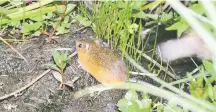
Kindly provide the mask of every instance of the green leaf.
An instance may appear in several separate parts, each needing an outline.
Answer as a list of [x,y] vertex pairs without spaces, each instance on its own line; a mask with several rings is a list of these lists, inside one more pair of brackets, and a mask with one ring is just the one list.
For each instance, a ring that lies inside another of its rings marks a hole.
[[166,23],[170,21],[168,20],[170,20],[174,17],[173,14],[174,16],[173,12],[167,13],[163,12],[160,16],[160,20],[159,18],[160,22],[161,22],[165,24]]
[[61,72],[61,70],[54,64],[46,64],[43,66],[46,66],[50,68],[50,69],[57,70],[55,71]]
[[64,18],[64,22],[62,23],[67,23],[65,24],[69,23],[69,16],[65,16]]
[[120,111],[125,112],[142,112],[140,108],[138,103],[137,102],[133,100],[122,99],[118,102],[117,106],[118,106]]
[[[186,31],[189,27],[189,26],[183,19],[182,17],[181,20],[167,28],[165,29],[168,30],[177,30],[177,34],[179,38],[180,37],[182,33]],[[189,8],[196,12],[200,14],[204,14],[205,10],[203,10],[203,7],[199,4],[194,4],[189,7]]]
[[5,8],[0,6],[0,15],[3,14],[7,14],[7,11],[9,11]]
[[20,28],[21,24],[21,22],[19,21],[14,21],[9,24],[9,25],[17,28]]
[[125,97],[126,99],[131,100],[138,100],[138,96],[135,90],[130,90],[126,93]]
[[42,21],[46,19],[51,19],[53,17],[53,13],[52,12],[47,14],[37,16],[30,18],[31,20],[38,21]]
[[55,49],[52,50],[52,55],[56,64],[62,72],[66,66],[67,61],[68,57],[67,59],[67,53],[62,53],[62,54]]
[[78,5],[74,4],[71,3],[67,5],[66,14],[70,13],[73,9],[76,9],[74,8]]
[[[43,7],[38,9],[27,11],[29,12],[25,12],[25,18],[31,18],[36,16],[40,16],[44,14],[52,12],[56,10],[56,7],[52,6],[48,7],[43,8]],[[9,23],[13,21],[22,20],[24,18],[24,14],[22,13],[12,13],[7,15],[10,19],[11,17],[11,20],[7,19],[2,19],[0,23],[0,25],[2,24]]]
[[31,22],[30,24],[26,22],[24,23],[23,24],[21,32],[25,34],[25,33],[29,33],[29,32],[38,30],[42,25],[42,23],[40,22],[33,22],[35,23]]
[[7,13],[10,12],[5,8],[0,6],[0,14],[1,20],[2,18],[11,20],[11,19],[8,15],[7,17]]
[[214,86],[213,89],[213,97],[212,97],[215,101],[216,99],[216,86]]
[[66,26],[58,26],[58,29],[57,27],[56,32],[57,30],[56,35],[63,34],[70,32],[69,30],[64,27]]
[[142,98],[145,99],[149,99],[149,95],[147,93],[143,93]]
[[38,31],[34,32],[33,36],[40,36],[41,32],[42,31]]
[[204,14],[205,11],[199,2],[197,3],[199,4],[194,4],[189,7],[189,9],[191,9],[196,12],[200,14]]
[[132,15],[133,17],[146,19],[147,18],[148,18],[147,14],[141,11],[141,12],[136,13]]
[[66,7],[65,6],[61,7],[57,7],[56,5],[57,9],[56,12],[60,14],[64,13]]
[[168,30],[177,30],[177,34],[179,38],[180,37],[182,33],[186,31],[189,27],[189,25],[185,22],[182,20],[174,24],[167,28],[165,29]]
[[133,14],[133,17],[139,18],[148,19],[148,18],[153,19],[153,22],[158,22],[156,23],[160,22],[164,24],[168,23],[166,22],[171,22],[168,20],[170,20],[174,17],[172,12],[168,13],[164,13],[164,11],[161,15],[157,14],[146,14],[143,12],[140,12]]
[[189,90],[192,96],[203,99],[204,98],[204,94],[205,90],[204,92],[203,81],[203,77],[198,77],[195,81],[195,79],[192,79],[190,82],[189,88],[191,88]]
[[9,0],[1,0],[0,2],[0,6],[1,5],[7,2]]
[[209,73],[213,76],[216,76],[216,72],[214,68],[214,65],[210,62],[204,60],[203,63],[203,64],[205,68],[208,72]]
[[54,71],[52,73],[55,79],[56,79],[60,82],[62,82],[62,74],[60,72]]
[[81,22],[79,23],[85,26],[89,26],[93,23],[87,19],[89,18],[82,17],[81,15],[78,15],[73,18],[75,19],[79,22]]
[[214,96],[216,91],[214,91],[214,89],[211,84],[207,84],[209,85],[205,85],[207,86],[207,90],[206,91],[209,98],[211,98],[212,101],[214,101],[214,97],[216,96]]
[[141,100],[142,104],[143,108],[142,106],[143,110],[143,111],[147,112],[151,112],[152,108],[151,109],[152,105],[151,107],[152,103],[152,100],[150,99],[149,98],[148,94],[143,94],[143,99]]
[[158,103],[153,106],[155,107],[156,105],[157,109],[157,112],[164,112],[163,109],[164,109],[164,105],[160,103]]
[[[69,29],[71,25],[69,22],[69,16],[66,16],[64,19],[64,21],[60,23],[61,24],[57,27],[56,32],[57,30],[56,35],[63,34],[70,32]],[[56,27],[56,26],[58,22],[54,22],[56,23],[52,23],[52,26],[55,27]]]
[[131,34],[135,34],[133,33],[137,32],[139,25],[138,25],[134,23],[132,25],[131,23],[128,29],[128,30]]
[[138,99],[138,95],[137,95],[136,91],[132,90],[129,90],[126,94],[125,96],[126,97],[120,100],[119,101],[117,105],[118,106],[120,111],[125,112],[150,112],[152,110],[151,107],[152,100],[148,98],[148,95],[146,94],[143,95],[143,99],[141,100]]

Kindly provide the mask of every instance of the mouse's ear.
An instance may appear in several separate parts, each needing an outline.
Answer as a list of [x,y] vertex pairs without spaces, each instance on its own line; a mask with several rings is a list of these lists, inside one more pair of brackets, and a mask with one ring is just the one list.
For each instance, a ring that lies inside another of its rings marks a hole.
[[85,48],[86,51],[89,50],[90,46],[89,43],[86,43]]

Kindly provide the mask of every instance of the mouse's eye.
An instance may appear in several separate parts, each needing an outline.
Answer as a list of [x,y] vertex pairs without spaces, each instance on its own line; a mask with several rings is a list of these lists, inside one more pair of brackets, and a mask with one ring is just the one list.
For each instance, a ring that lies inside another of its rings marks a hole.
[[79,44],[78,47],[81,48],[82,48],[82,44]]

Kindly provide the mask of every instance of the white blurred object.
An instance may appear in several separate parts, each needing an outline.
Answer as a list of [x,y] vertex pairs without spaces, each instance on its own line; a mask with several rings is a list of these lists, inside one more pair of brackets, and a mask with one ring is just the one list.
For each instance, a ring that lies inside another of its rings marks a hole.
[[211,59],[212,55],[210,51],[207,48],[203,41],[198,34],[194,33],[190,33],[190,34],[185,35],[182,37],[178,39],[169,40],[166,42],[161,43],[157,46],[157,50],[156,51],[158,56],[164,61],[168,62],[173,61],[178,59],[187,57],[196,56],[202,59]]

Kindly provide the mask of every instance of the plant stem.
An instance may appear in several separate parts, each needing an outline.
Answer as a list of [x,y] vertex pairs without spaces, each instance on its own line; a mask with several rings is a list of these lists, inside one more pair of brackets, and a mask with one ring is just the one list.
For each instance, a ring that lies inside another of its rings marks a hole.
[[[98,91],[102,91],[112,89],[131,89],[144,92],[145,93],[149,93],[153,95],[158,96],[167,100],[171,102],[170,103],[178,104],[188,109],[196,112],[203,111],[207,111],[194,102],[189,101],[184,98],[181,97],[169,91],[165,90],[161,88],[156,87],[148,83],[140,81],[137,81],[132,79],[131,82],[125,82],[125,83],[113,86],[105,86],[101,84],[95,86],[89,87],[79,91],[74,94],[74,98],[78,98],[87,94],[92,93]],[[137,83],[134,83],[135,82]]]
[[151,78],[161,84],[162,86],[167,88],[179,95],[193,102],[198,104],[203,105],[203,107],[207,108],[213,111],[216,110],[216,107],[213,105],[202,100],[195,98],[192,96],[176,88],[160,79],[156,77],[155,76],[154,74],[150,73],[143,68],[143,67],[136,63],[136,61],[130,57],[126,52],[125,55],[125,56],[128,61],[134,66],[142,72],[147,74],[145,75]]

